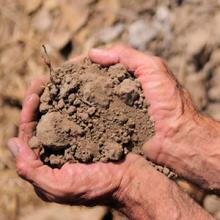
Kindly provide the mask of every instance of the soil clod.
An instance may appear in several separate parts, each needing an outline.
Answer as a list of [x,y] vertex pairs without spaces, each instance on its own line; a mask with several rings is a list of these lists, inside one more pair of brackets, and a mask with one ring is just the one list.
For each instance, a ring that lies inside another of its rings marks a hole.
[[109,67],[101,67],[100,65],[92,63],[89,59],[85,59],[77,64],[71,64],[65,65],[51,72],[51,80],[46,86],[40,99],[41,103],[39,109],[41,116],[36,129],[36,135],[30,141],[30,145],[36,145],[37,142],[42,149],[41,157],[44,162],[50,165],[60,167],[66,162],[95,162],[100,161],[104,162],[121,160],[129,152],[134,152],[142,155],[142,146],[150,137],[154,135],[154,125],[147,113],[147,105],[144,100],[143,92],[141,87],[139,81],[120,64],[113,65]]

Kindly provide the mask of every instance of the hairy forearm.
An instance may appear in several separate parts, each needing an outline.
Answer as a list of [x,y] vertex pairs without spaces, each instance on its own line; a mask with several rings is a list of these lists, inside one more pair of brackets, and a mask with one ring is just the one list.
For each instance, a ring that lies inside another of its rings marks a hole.
[[156,220],[167,219],[174,220],[203,219],[203,220],[214,219],[202,209],[190,198],[185,193],[181,191],[175,183],[171,181],[160,173],[155,172],[152,168],[147,166],[143,164],[141,168],[137,170],[137,169],[131,174],[129,179],[126,179],[127,183],[123,183],[128,186],[121,192],[119,198],[121,206],[119,210],[129,217],[129,219],[142,220]]
[[175,137],[175,140],[169,140],[166,144],[166,148],[163,154],[161,154],[159,160],[166,161],[167,165],[175,169],[177,173],[198,184],[207,189],[219,191],[220,193],[220,128],[220,124],[210,118],[199,115],[192,121],[188,121],[182,129],[184,132],[180,131],[178,136]]

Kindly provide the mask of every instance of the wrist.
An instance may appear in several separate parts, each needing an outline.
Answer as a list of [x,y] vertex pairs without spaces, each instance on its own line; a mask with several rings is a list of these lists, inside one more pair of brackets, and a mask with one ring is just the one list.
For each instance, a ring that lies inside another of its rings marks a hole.
[[[123,213],[130,219],[147,220],[156,219],[178,219],[179,214],[179,210],[176,208],[175,201],[170,198],[170,194],[169,192],[170,188],[170,184],[177,188],[178,187],[167,178],[150,166],[146,160],[141,158],[131,166],[121,183],[121,187],[120,188],[115,196],[118,206],[116,207],[119,211]],[[166,211],[169,210],[169,212]]]
[[171,139],[165,141],[164,152],[160,156],[159,160],[166,161],[166,165],[167,165],[175,169],[177,173],[189,179],[206,188],[220,190],[220,178],[218,178],[220,171],[220,167],[219,163],[220,159],[220,124],[212,119],[208,117],[196,113],[193,117],[188,117],[188,119],[183,120],[179,130],[177,134]]
[[127,170],[128,172],[124,179],[122,179],[120,188],[115,195],[116,200],[118,205],[117,209],[126,215],[129,219],[142,220],[150,220],[171,219],[175,220],[198,219],[213,219],[203,210],[190,198],[183,192],[179,189],[177,185],[162,174],[158,172],[153,168],[142,158],[138,160]]

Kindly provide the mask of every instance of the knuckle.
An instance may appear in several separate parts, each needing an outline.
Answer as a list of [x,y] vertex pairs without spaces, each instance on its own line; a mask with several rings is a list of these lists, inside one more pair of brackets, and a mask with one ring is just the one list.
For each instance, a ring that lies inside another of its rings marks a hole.
[[20,124],[19,128],[19,132],[23,134],[26,129],[26,123],[21,123],[23,124]]
[[24,178],[27,177],[28,172],[27,165],[22,161],[18,161],[16,165],[16,170],[19,176]]

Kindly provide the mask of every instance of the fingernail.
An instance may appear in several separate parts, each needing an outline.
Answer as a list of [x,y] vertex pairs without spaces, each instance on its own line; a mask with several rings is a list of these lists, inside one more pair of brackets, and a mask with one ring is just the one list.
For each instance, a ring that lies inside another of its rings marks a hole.
[[19,149],[17,145],[16,141],[12,140],[9,140],[8,143],[8,148],[11,153],[13,157],[17,157],[18,153],[19,153]]
[[119,60],[119,58],[117,54],[109,50],[104,49],[100,49],[94,48],[96,49],[91,49],[91,53],[92,53],[96,56],[105,57],[107,60],[107,62],[117,63]]

